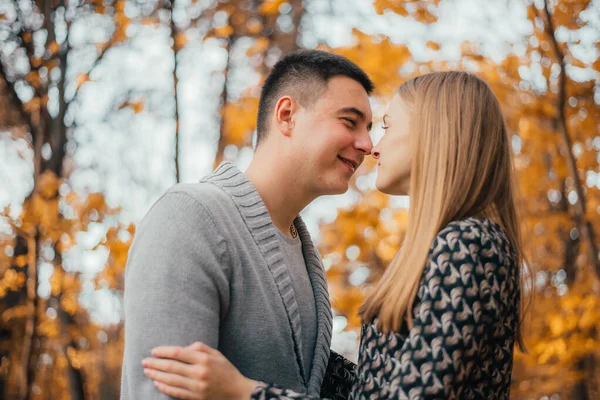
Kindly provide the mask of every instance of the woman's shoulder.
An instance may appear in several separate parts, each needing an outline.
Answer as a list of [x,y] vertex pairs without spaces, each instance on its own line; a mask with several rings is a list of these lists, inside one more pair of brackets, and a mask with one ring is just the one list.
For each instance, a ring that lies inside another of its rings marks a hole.
[[475,239],[489,235],[502,235],[505,239],[506,235],[500,225],[490,218],[478,217],[465,217],[467,218],[457,219],[452,221],[445,226],[438,234],[438,236],[446,236],[453,233],[460,233],[460,236],[466,239]]
[[515,274],[517,270],[515,250],[504,231],[497,223],[488,218],[469,217],[464,219],[453,221],[440,231],[431,245],[428,264],[425,271],[425,280],[435,274],[460,276],[464,278],[471,276],[476,277],[478,281],[482,279],[489,280],[505,279]]
[[514,250],[505,232],[501,226],[490,218],[472,217],[466,218],[452,221],[443,228],[436,236],[432,244],[431,250],[433,253],[446,252],[454,252],[459,251],[484,255],[503,254],[513,255]]
[[440,231],[433,243],[418,294],[421,299],[425,297],[426,293],[436,298],[436,303],[443,311],[460,298],[465,300],[469,304],[478,304],[479,310],[491,321],[497,317],[502,304],[517,301],[519,284],[517,259],[511,244],[502,228],[491,219],[472,217],[453,221]]

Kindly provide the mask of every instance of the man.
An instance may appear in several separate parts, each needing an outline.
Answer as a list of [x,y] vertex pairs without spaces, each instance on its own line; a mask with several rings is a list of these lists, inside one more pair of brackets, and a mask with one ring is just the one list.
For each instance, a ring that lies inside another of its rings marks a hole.
[[142,360],[151,355],[152,348],[160,345],[185,346],[199,341],[219,350],[248,378],[279,384],[295,391],[318,395],[330,354],[332,317],[323,266],[299,213],[318,196],[346,192],[352,174],[372,148],[369,132],[372,116],[368,97],[374,86],[364,71],[344,57],[318,50],[305,50],[288,55],[275,65],[262,90],[257,121],[257,143],[255,155],[245,174],[229,163],[222,163],[214,172],[196,184],[177,184],[157,201],[139,226],[130,252],[125,279],[125,344],[121,399],[151,399],[168,398],[155,388],[151,379],[144,375]]

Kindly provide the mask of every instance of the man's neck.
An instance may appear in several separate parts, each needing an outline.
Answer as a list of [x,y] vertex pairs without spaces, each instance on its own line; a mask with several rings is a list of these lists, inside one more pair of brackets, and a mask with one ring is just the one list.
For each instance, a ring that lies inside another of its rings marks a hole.
[[303,190],[302,182],[298,177],[297,168],[289,161],[285,161],[272,157],[256,154],[246,171],[247,177],[254,186],[264,202],[274,224],[284,235],[292,238],[291,227],[295,218],[316,196]]

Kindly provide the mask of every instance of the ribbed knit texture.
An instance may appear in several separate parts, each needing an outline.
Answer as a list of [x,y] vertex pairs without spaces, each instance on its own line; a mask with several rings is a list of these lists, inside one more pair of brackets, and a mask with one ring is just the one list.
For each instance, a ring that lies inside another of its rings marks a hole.
[[[216,184],[232,196],[275,278],[279,292],[284,302],[292,328],[295,348],[302,377],[306,379],[306,372],[300,359],[302,351],[300,316],[288,270],[283,259],[283,254],[279,246],[276,228],[264,203],[252,184],[243,173],[230,163],[223,162],[205,181]],[[299,215],[294,222],[303,245],[303,253],[311,281],[317,308],[318,332],[312,372],[307,384],[309,393],[319,393],[327,365],[332,333],[332,313],[324,270],[320,259],[305,224]]]
[[[300,217],[294,221],[302,243],[302,249],[313,293],[295,293],[279,240],[279,235],[260,196],[246,176],[230,163],[223,163],[211,174],[197,183],[175,185],[156,202],[138,226],[129,255],[125,275],[125,339],[121,399],[169,399],[154,387],[151,380],[144,375],[141,360],[150,355],[152,348],[161,345],[186,346],[198,340],[220,350],[244,375],[252,379],[279,384],[299,392],[318,396],[328,362],[332,328],[332,315],[322,262]],[[301,324],[297,296],[310,296],[314,298],[317,318],[316,344],[310,374],[304,371]]]

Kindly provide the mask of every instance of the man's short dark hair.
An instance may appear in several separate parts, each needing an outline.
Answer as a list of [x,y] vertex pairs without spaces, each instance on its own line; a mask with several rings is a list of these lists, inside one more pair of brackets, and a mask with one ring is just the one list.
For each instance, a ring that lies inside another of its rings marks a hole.
[[292,95],[297,102],[303,107],[309,107],[326,91],[329,80],[338,76],[343,76],[353,79],[362,85],[369,96],[375,87],[365,72],[353,62],[343,56],[320,50],[301,50],[289,54],[276,63],[266,80],[262,88],[258,111],[257,124],[257,146],[267,134],[269,129],[270,115],[280,97],[286,94]]

